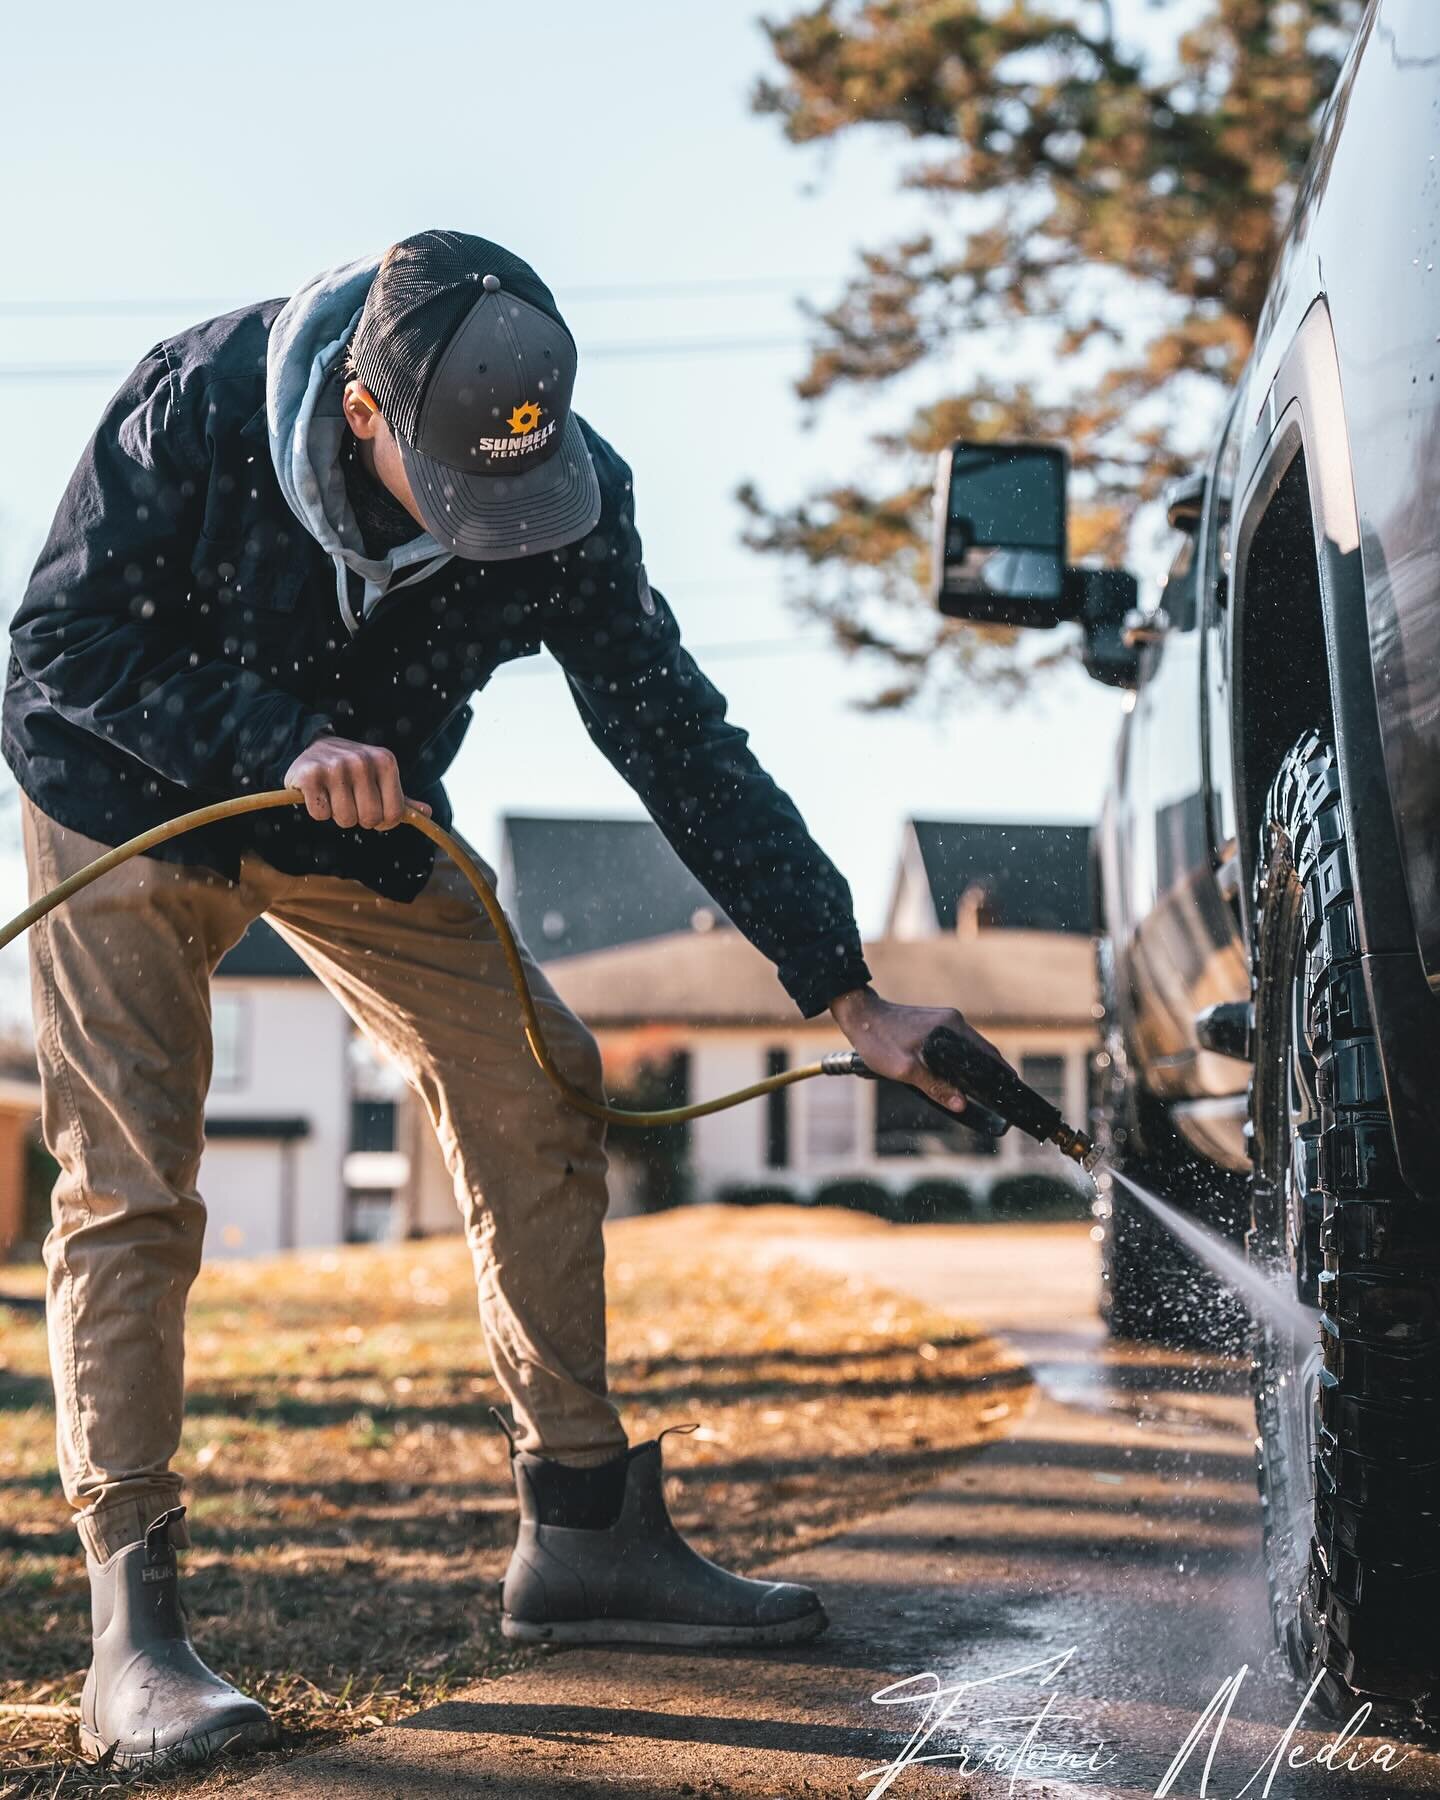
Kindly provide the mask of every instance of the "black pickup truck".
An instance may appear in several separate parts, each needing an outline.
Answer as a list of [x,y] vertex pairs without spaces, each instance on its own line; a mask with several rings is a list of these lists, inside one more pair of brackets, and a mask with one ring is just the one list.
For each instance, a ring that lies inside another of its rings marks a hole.
[[[1246,1241],[1250,1255],[1315,1311],[1313,1339],[1251,1326],[1266,1553],[1277,1632],[1298,1673],[1342,1704],[1351,1692],[1383,1696],[1433,1723],[1440,1717],[1440,168],[1440,5],[1434,0],[1374,0],[1328,107],[1260,323],[1256,346],[1207,463],[1170,501],[1178,552],[1158,605],[1142,612],[1127,574],[1066,567],[1064,452],[1039,445],[956,445],[943,458],[937,490],[936,600],[953,616],[1037,626],[1079,619],[1090,673],[1131,691],[1097,840],[1094,887],[1105,1035],[1099,1123],[1118,1163]],[[1126,1206],[1116,1184],[1106,1218],[1106,1304],[1114,1330],[1166,1332],[1198,1293],[1165,1243]]]

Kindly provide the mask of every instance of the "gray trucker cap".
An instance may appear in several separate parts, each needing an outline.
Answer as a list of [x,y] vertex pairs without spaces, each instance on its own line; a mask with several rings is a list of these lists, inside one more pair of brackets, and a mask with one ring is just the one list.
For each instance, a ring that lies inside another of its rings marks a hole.
[[356,334],[355,372],[370,390],[395,435],[420,515],[437,542],[460,557],[479,561],[512,559],[554,550],[587,535],[600,519],[601,499],[597,475],[571,402],[577,366],[576,347],[547,289],[522,260],[483,239],[447,232],[426,232],[391,249],[376,277]]

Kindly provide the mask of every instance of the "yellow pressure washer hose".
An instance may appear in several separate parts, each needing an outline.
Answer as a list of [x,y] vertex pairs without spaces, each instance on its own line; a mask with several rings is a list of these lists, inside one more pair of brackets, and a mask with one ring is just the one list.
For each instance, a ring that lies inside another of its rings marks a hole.
[[[635,1127],[675,1125],[733,1107],[785,1086],[829,1072],[822,1061],[799,1066],[708,1101],[653,1111],[626,1110],[598,1102],[571,1083],[550,1055],[515,937],[486,874],[455,836],[413,806],[407,805],[402,821],[424,833],[454,861],[469,882],[495,930],[522,1013],[525,1040],[542,1071],[571,1106],[596,1120]],[[239,796],[186,813],[133,838],[85,866],[38,899],[0,929],[1,950],[59,904],[131,858],[196,829],[243,814],[304,804],[304,796],[292,788]]]
[[[571,1107],[601,1122],[632,1127],[670,1126],[719,1112],[819,1075],[876,1076],[855,1052],[836,1052],[711,1099],[687,1105],[647,1111],[622,1109],[594,1100],[569,1081],[550,1055],[515,937],[485,873],[455,836],[408,803],[401,820],[424,834],[454,861],[471,885],[496,933],[522,1014],[524,1037],[539,1067]],[[1091,1167],[1096,1153],[1088,1138],[1065,1125],[1057,1112],[1004,1064],[957,1034],[940,1028],[928,1036],[922,1054],[927,1066],[970,1097],[965,1123],[996,1136],[1012,1121],[1038,1140],[1054,1142],[1066,1155]],[[129,859],[201,827],[243,814],[305,804],[301,792],[289,788],[239,796],[185,813],[131,839],[88,864],[27,907],[0,929],[1,950],[62,902]]]

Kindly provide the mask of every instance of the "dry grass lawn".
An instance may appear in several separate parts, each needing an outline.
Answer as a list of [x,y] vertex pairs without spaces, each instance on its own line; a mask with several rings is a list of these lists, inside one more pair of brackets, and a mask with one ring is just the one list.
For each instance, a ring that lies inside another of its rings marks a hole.
[[[520,1660],[498,1637],[498,1589],[514,1527],[505,1445],[486,1414],[500,1400],[480,1340],[468,1260],[459,1239],[207,1267],[190,1303],[188,1417],[181,1454],[196,1550],[184,1560],[196,1638],[208,1660],[273,1708],[290,1751],[398,1718]],[[700,1430],[667,1440],[668,1491],[677,1522],[706,1552],[743,1569],[831,1533],[936,1477],[977,1443],[997,1434],[1023,1399],[1026,1376],[995,1344],[913,1301],[820,1274],[774,1254],[774,1237],[795,1231],[891,1230],[851,1215],[704,1208],[619,1223],[610,1230],[611,1375],[634,1441],[691,1420]],[[4,1270],[0,1290],[20,1306],[0,1306],[0,1704],[72,1707],[88,1660],[87,1587],[55,1473],[38,1270]],[[0,1714],[0,1796],[115,1792],[121,1783],[79,1761],[72,1721]],[[126,1783],[149,1794],[217,1792],[254,1767],[240,1762],[206,1774]]]

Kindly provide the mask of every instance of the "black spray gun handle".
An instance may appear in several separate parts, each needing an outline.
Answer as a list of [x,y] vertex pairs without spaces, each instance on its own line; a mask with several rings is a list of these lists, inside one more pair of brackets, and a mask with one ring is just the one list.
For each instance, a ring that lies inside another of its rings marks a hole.
[[1099,1158],[1089,1137],[1067,1125],[1061,1113],[1025,1082],[1005,1063],[970,1038],[941,1027],[929,1033],[922,1047],[922,1057],[931,1072],[992,1109],[1037,1141],[1049,1142],[1089,1170]]
[[[967,1105],[961,1115],[916,1088],[915,1093],[928,1105],[952,1123],[961,1123],[969,1129],[997,1140],[1010,1130],[1010,1121],[966,1092]],[[852,1075],[874,1081],[887,1080],[868,1066],[856,1051],[832,1051],[821,1058],[824,1073],[834,1075]],[[930,1038],[922,1048],[922,1058],[933,1073],[942,1075],[942,1079],[950,1079],[931,1063],[929,1055]],[[950,1085],[961,1086],[957,1081]]]
[[[1094,1153],[1090,1140],[1067,1125],[1060,1113],[1004,1063],[973,1040],[941,1026],[930,1033],[922,1046],[922,1059],[931,1073],[962,1092],[969,1103],[961,1118],[963,1123],[997,1137],[1012,1124],[1038,1141],[1053,1143],[1070,1157],[1089,1166]],[[834,1073],[851,1073],[876,1078],[859,1056],[852,1051],[823,1059],[827,1066],[835,1061]]]

